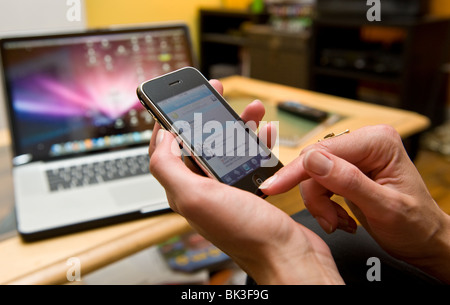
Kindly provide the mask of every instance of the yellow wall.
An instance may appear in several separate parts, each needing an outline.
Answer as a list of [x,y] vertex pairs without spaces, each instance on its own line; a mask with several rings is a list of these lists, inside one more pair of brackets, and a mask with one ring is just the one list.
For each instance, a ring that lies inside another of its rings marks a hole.
[[194,43],[197,47],[198,39],[198,9],[201,7],[218,7],[222,4],[222,0],[85,0],[87,23],[88,28],[100,28],[120,24],[133,24],[154,22],[175,21],[182,21],[188,24],[190,28]]
[[450,16],[450,1],[448,0],[432,0],[430,4],[430,10],[431,14],[438,16]]

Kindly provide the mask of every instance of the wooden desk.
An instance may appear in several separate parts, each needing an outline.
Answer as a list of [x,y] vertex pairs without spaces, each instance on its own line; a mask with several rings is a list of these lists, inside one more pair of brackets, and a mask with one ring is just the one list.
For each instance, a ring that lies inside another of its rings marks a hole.
[[[170,237],[190,230],[189,226],[183,218],[172,213],[164,215],[120,224],[33,243],[23,243],[18,235],[0,243],[0,284],[11,283],[43,284],[66,283],[66,274],[70,267],[66,264],[69,258],[74,257],[79,258],[81,265],[81,276],[165,240]],[[223,80],[225,91],[238,91],[248,95],[261,97],[264,101],[275,102],[279,100],[297,100],[325,110],[342,114],[347,118],[318,132],[316,137],[312,138],[299,147],[291,148],[281,147],[279,152],[282,162],[287,163],[294,159],[304,146],[314,142],[331,132],[339,132],[347,129],[354,130],[363,126],[378,124],[389,124],[395,127],[401,135],[405,138],[423,130],[429,125],[428,120],[424,117],[414,113],[372,105],[283,86],[244,78],[235,76]],[[290,214],[297,212],[303,208],[297,189],[287,193],[272,197],[268,200]],[[12,197],[10,188],[2,188],[0,196],[8,196]],[[8,140],[3,136],[0,143],[8,144]]]

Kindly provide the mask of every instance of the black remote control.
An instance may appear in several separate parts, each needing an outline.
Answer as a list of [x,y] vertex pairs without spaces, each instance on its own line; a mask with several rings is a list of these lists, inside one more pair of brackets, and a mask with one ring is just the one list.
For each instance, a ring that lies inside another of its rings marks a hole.
[[278,109],[297,115],[303,118],[311,120],[317,122],[321,122],[325,120],[328,116],[328,113],[317,109],[306,106],[297,102],[291,101],[283,101],[278,104]]

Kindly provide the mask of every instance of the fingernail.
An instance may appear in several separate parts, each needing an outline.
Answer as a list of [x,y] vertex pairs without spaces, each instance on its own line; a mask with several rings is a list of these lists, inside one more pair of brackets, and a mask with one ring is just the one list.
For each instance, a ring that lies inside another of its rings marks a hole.
[[251,102],[254,103],[257,104],[255,103],[263,104],[259,99],[255,99],[255,100]]
[[276,179],[277,177],[276,173],[275,175],[274,175],[263,182],[259,187],[259,189],[266,189],[270,187]]
[[162,129],[161,128],[158,132],[155,144],[158,145],[164,138],[165,131]]
[[334,230],[332,226],[328,221],[321,217],[316,217],[316,219],[319,224],[325,232],[329,234],[333,232]]
[[340,217],[338,217],[338,227],[339,229],[349,233],[354,234],[356,233],[356,227],[353,222],[352,225],[348,220]]
[[304,158],[304,168],[320,176],[326,176],[330,171],[333,165],[333,162],[320,152],[315,150],[310,150],[312,151],[307,152]]

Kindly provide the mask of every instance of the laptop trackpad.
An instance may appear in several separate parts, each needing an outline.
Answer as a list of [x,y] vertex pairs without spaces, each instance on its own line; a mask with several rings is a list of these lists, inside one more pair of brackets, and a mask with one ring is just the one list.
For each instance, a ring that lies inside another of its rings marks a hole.
[[113,197],[115,202],[119,205],[134,204],[138,203],[142,204],[143,203],[148,204],[166,201],[166,195],[164,189],[158,183],[145,181],[147,182],[141,182],[131,183],[126,185],[116,186],[114,188],[110,188],[109,190]]

